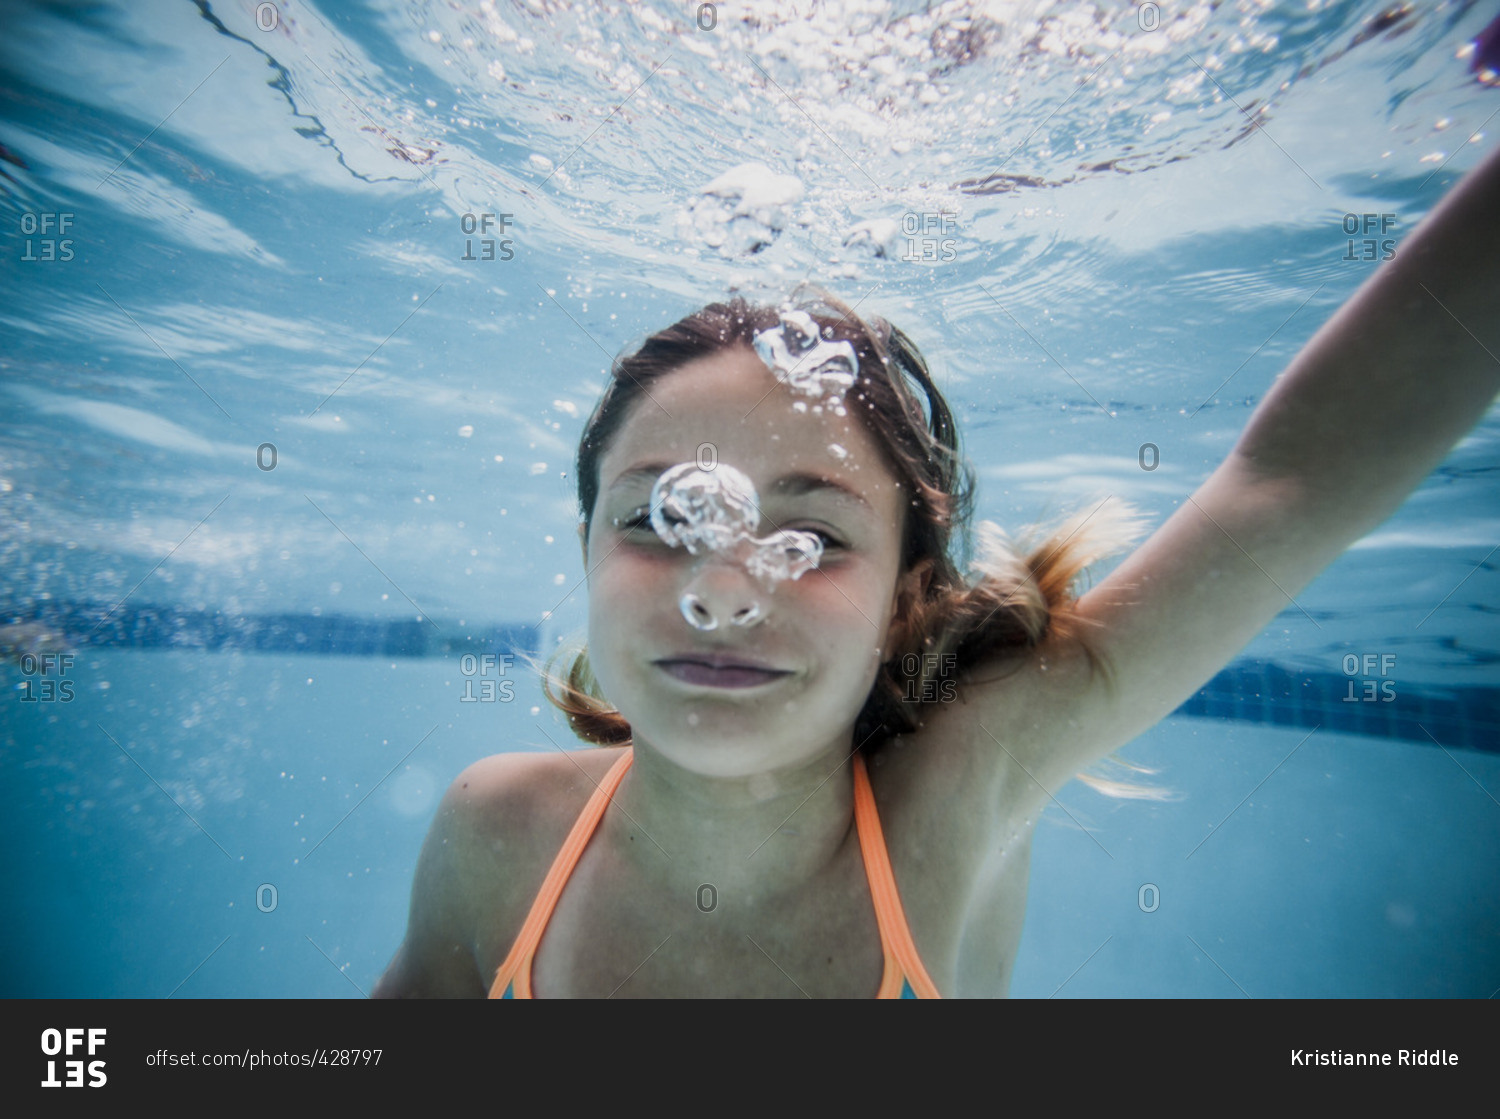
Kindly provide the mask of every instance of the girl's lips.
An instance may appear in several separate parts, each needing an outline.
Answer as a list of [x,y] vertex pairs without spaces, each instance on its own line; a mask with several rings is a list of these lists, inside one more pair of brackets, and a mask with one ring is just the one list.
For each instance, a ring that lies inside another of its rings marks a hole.
[[788,671],[762,667],[744,661],[723,659],[715,657],[697,658],[669,658],[656,661],[657,667],[677,680],[694,685],[725,688],[749,688],[768,684],[790,674]]

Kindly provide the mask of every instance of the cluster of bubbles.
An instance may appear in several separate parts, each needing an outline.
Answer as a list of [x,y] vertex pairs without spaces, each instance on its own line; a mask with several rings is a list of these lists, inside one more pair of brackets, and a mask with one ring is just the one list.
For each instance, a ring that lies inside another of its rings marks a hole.
[[[689,461],[669,468],[657,479],[650,497],[650,522],[660,538],[671,547],[684,547],[691,555],[713,555],[744,568],[769,594],[782,580],[794,580],[819,566],[824,544],[815,534],[794,530],[778,530],[760,538],[754,534],[759,522],[759,499],[751,479],[735,467],[721,463],[708,471]],[[694,594],[684,593],[678,603],[686,620],[698,630],[717,629],[718,619]],[[758,603],[732,617],[733,624],[750,626],[764,617],[765,609]]]
[[[843,396],[854,384],[858,367],[857,355],[852,344],[845,340],[830,340],[822,338],[818,325],[807,312],[784,309],[779,312],[779,325],[757,333],[753,340],[754,350],[780,381],[795,393],[813,398],[816,402],[815,411],[825,406],[838,415],[844,415]],[[799,411],[806,408],[804,402],[798,402]]]
[[680,237],[698,240],[727,257],[736,257],[759,252],[773,244],[790,220],[790,208],[802,199],[805,187],[796,176],[776,173],[761,163],[747,163],[734,167],[705,185],[687,211],[678,216]]

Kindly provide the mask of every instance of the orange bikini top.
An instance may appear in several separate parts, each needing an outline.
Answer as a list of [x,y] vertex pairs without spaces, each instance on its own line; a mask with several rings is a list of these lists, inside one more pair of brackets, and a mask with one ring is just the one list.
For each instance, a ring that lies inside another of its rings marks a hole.
[[[864,760],[858,753],[854,756],[854,803],[856,827],[883,948],[885,970],[875,998],[940,998],[918,955],[897,890]],[[509,953],[497,973],[490,992],[490,998],[532,998],[531,975],[534,954],[565,885],[633,759],[633,748],[627,748],[588,801],[560,850]]]

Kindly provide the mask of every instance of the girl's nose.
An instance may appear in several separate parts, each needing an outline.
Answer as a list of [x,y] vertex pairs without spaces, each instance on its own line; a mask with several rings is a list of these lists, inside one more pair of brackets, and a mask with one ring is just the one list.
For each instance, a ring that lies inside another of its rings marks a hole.
[[699,631],[710,631],[722,626],[753,627],[765,619],[768,609],[762,601],[763,592],[738,564],[711,561],[699,564],[679,599],[679,608],[688,624]]

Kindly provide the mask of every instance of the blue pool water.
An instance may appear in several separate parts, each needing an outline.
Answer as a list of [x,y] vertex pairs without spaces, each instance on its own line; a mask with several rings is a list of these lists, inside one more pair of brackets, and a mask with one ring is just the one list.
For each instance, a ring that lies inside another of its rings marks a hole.
[[[165,1],[114,5],[11,4],[0,41],[0,173],[0,828],[17,916],[3,931],[4,996],[361,996],[400,943],[415,857],[439,795],[458,770],[487,753],[573,745],[521,662],[584,623],[569,460],[614,353],[730,289],[772,300],[805,276],[898,323],[921,345],[956,412],[981,479],[979,514],[1014,529],[1113,494],[1161,522],[1220,462],[1278,371],[1457,179],[1492,147],[1500,91],[1476,81],[1465,47],[1496,14],[1483,4],[1376,5],[929,3],[331,4]],[[1493,410],[1396,514],[1333,564],[1198,697],[1125,750],[1172,799],[1122,802],[1070,784],[1038,828],[1027,923],[1011,992],[1017,996],[1488,996],[1500,987],[1499,415]]]

